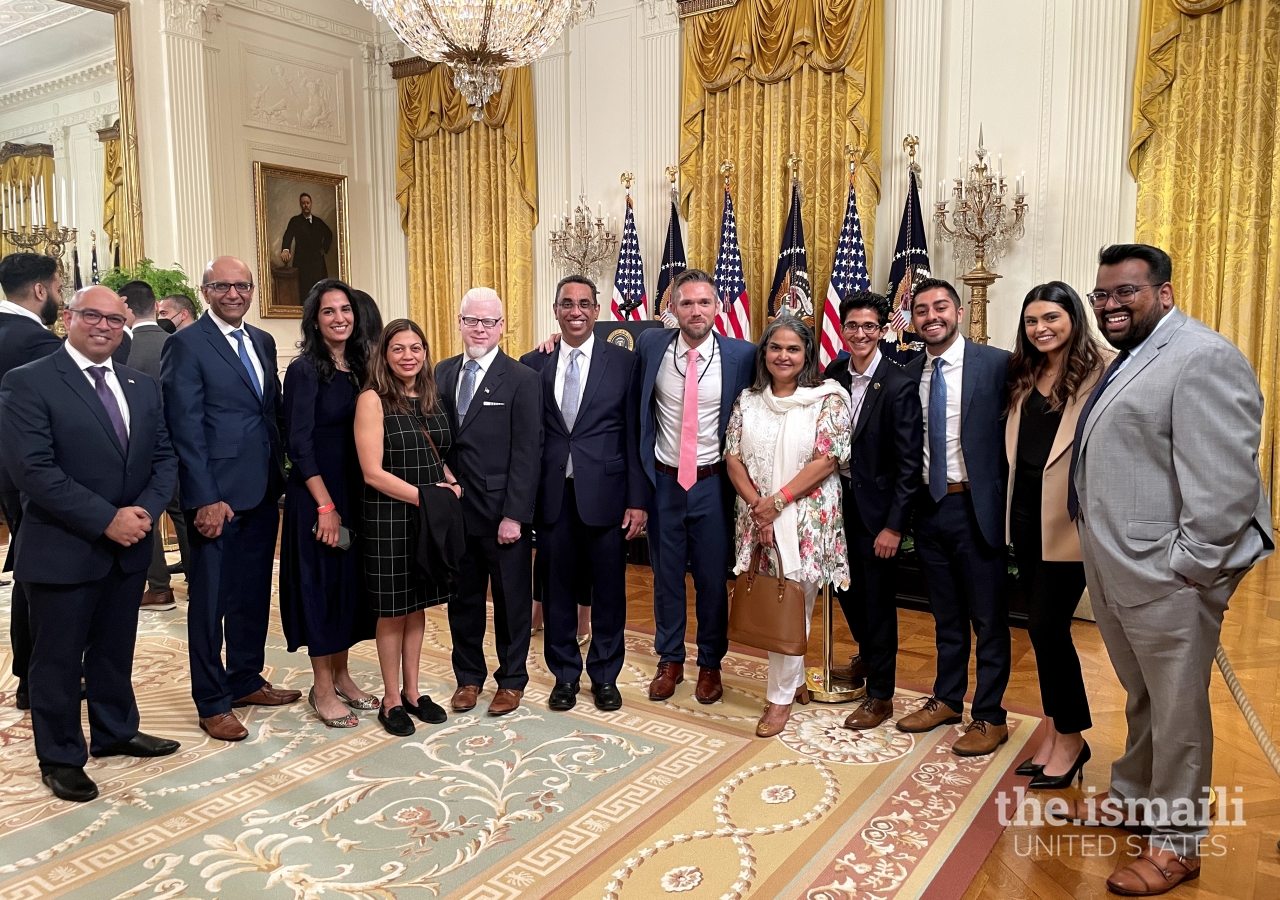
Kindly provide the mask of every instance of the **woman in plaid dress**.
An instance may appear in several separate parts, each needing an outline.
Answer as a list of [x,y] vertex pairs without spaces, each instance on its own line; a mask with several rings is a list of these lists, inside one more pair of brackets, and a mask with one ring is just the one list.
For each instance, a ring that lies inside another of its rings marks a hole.
[[428,345],[420,328],[410,320],[399,319],[387,324],[369,361],[369,386],[358,398],[355,419],[355,442],[364,478],[365,584],[369,602],[378,617],[376,643],[385,688],[379,720],[389,733],[404,737],[416,731],[409,714],[434,725],[446,721],[445,710],[418,690],[418,674],[425,624],[425,609],[452,599],[447,590],[428,581],[414,563],[412,519],[417,515],[420,488],[435,486],[461,494],[461,488],[443,460],[452,442],[448,422],[440,402]]

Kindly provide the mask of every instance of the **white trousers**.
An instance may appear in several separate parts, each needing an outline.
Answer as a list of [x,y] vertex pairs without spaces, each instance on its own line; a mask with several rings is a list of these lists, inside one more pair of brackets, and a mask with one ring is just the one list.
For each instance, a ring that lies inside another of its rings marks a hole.
[[[767,698],[770,703],[789,706],[794,700],[796,692],[805,682],[805,659],[803,655],[791,656],[769,651]],[[808,636],[818,585],[802,582],[805,604],[805,617],[806,637]]]

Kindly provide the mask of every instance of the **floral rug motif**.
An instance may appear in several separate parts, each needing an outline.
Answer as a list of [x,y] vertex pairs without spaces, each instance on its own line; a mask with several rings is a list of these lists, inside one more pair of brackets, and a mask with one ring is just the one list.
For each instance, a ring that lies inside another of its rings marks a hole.
[[[486,718],[491,682],[475,711],[394,739],[366,712],[355,730],[325,729],[304,701],[287,708],[239,710],[251,736],[236,745],[211,740],[199,730],[190,692],[184,601],[174,611],[141,613],[134,676],[144,731],[182,741],[179,753],[159,760],[116,758],[88,762],[102,795],[89,805],[57,801],[39,781],[28,715],[13,708],[7,640],[0,661],[0,900],[65,897],[111,900],[213,900],[254,896],[298,900],[395,900],[399,898],[690,898],[802,897],[814,900],[895,900],[960,895],[999,832],[970,827],[992,807],[989,798],[1039,723],[1034,716],[1010,713],[1010,741],[989,759],[962,759],[948,752],[960,726],[912,736],[887,725],[863,734],[841,728],[849,706],[798,705],[784,733],[764,741],[752,733],[763,703],[767,661],[736,651],[724,660],[725,700],[707,707],[694,702],[690,678],[667,703],[646,700],[654,663],[650,635],[628,632],[620,712],[600,713],[585,687],[573,712],[551,713],[545,706],[554,680],[542,664],[540,636],[532,644],[529,690],[516,714]],[[428,612],[422,689],[443,702],[453,689],[447,616],[441,608]],[[311,671],[305,655],[288,653],[274,615],[267,646],[268,679],[307,692]],[[377,652],[369,641],[351,651],[351,670],[361,686],[378,694]],[[917,707],[919,695],[899,691],[894,719]],[[1,587],[0,628],[8,634],[8,587]],[[975,858],[957,886],[956,857]]]

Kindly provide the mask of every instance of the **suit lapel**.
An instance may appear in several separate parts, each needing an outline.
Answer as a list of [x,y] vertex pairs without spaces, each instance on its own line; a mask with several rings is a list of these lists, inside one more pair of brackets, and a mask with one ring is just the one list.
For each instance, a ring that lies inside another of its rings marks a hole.
[[978,368],[982,365],[981,357],[973,342],[966,340],[964,347],[964,366],[962,371],[961,428],[962,432],[973,398],[976,393],[979,376]]
[[716,343],[716,350],[721,360],[721,426],[722,432],[727,424],[733,405],[737,398],[732,387],[737,383],[738,369],[737,362],[723,352],[724,346],[720,335],[713,333],[713,339]]
[[508,365],[508,358],[504,352],[499,350],[490,364],[483,378],[477,385],[465,418],[459,424],[459,432],[466,430],[484,408],[484,398],[492,395],[499,387]]
[[456,410],[456,396],[457,378],[462,362],[462,356],[447,359],[442,366],[438,380],[438,389],[442,404],[450,421],[451,431],[456,434],[458,430],[458,426]]
[[543,368],[541,373],[543,384],[543,394],[545,402],[553,412],[552,420],[566,435],[570,432],[565,422],[559,404],[555,401],[554,386],[559,363],[559,348],[557,347],[555,354]]
[[610,346],[606,341],[595,340],[593,355],[575,423],[581,420],[583,412],[590,408],[590,404],[603,378],[610,359]]
[[[144,396],[135,379],[117,370],[116,376],[120,384],[130,411],[130,420],[129,431],[130,437],[128,454],[131,460],[135,453],[142,453],[147,442],[139,440],[134,441],[133,436],[142,420],[145,412]],[[149,460],[146,468],[150,471]]]
[[[1108,356],[1103,359],[1101,367],[1095,370],[1080,386],[1064,408],[1062,418],[1045,464],[1046,468],[1065,452],[1071,449],[1081,412],[1097,383],[1114,357]],[[1013,435],[1017,435],[1017,420],[1011,418],[1011,425],[1009,430]],[[1010,414],[1020,416],[1020,408]]]
[[[882,356],[880,363],[873,375],[871,381],[867,386],[859,413],[857,425],[851,439],[851,444],[857,441],[871,418],[880,400],[882,394],[881,385],[887,371],[887,367],[894,364],[886,357]],[[851,386],[854,371],[851,363],[847,371]]]
[[1186,321],[1186,315],[1176,308],[1166,315],[1175,318],[1166,324],[1156,333],[1150,336],[1137,355],[1131,357],[1128,363],[1103,392],[1095,404],[1085,425],[1081,440],[1082,444],[1087,440],[1092,430],[1105,410],[1110,404],[1138,374],[1158,356],[1162,348],[1167,344]]
[[262,401],[265,407],[267,403],[269,393],[274,393],[276,381],[274,363],[266,357],[265,349],[264,332],[246,323],[241,323],[245,333],[250,340],[254,352],[257,357],[263,372],[262,379]]
[[64,380],[86,405],[96,418],[106,433],[110,444],[123,459],[126,449],[121,446],[113,425],[102,402],[90,385],[87,376],[79,368],[71,357],[63,350],[59,355],[58,366],[62,373]]
[[199,321],[203,328],[206,337],[214,348],[234,370],[238,374],[248,391],[258,399],[248,372],[243,363],[236,352],[232,350],[229,340],[221,331],[210,315],[206,314]]

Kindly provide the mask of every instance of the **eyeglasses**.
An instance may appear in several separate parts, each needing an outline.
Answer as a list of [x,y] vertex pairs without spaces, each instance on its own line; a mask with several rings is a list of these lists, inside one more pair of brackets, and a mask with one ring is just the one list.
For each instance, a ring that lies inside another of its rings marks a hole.
[[1150,284],[1142,284],[1138,285],[1120,285],[1113,291],[1096,290],[1086,295],[1092,307],[1097,310],[1105,309],[1109,299],[1113,298],[1121,306],[1129,306],[1134,300],[1134,296],[1144,287],[1158,287],[1162,285]]
[[880,333],[884,327],[878,323],[872,323],[866,322],[862,323],[852,322],[847,322],[842,325],[843,331],[855,333],[861,331],[868,335],[874,335]]
[[480,325],[487,329],[496,327],[504,319],[500,318],[482,318],[471,316],[460,316],[461,323],[468,327],[473,327]]
[[575,309],[579,309],[583,311],[591,311],[597,304],[594,300],[586,299],[576,302],[570,299],[562,299],[555,305],[560,309],[566,311],[572,311]]
[[254,289],[254,284],[251,282],[207,282],[202,286],[211,293],[218,295],[223,295],[228,293],[232,288],[236,289],[238,293],[243,294],[251,293]]
[[87,325],[94,326],[100,324],[105,320],[109,327],[115,330],[121,330],[127,322],[126,317],[118,314],[104,314],[96,310],[72,308],[71,312],[79,315]]

